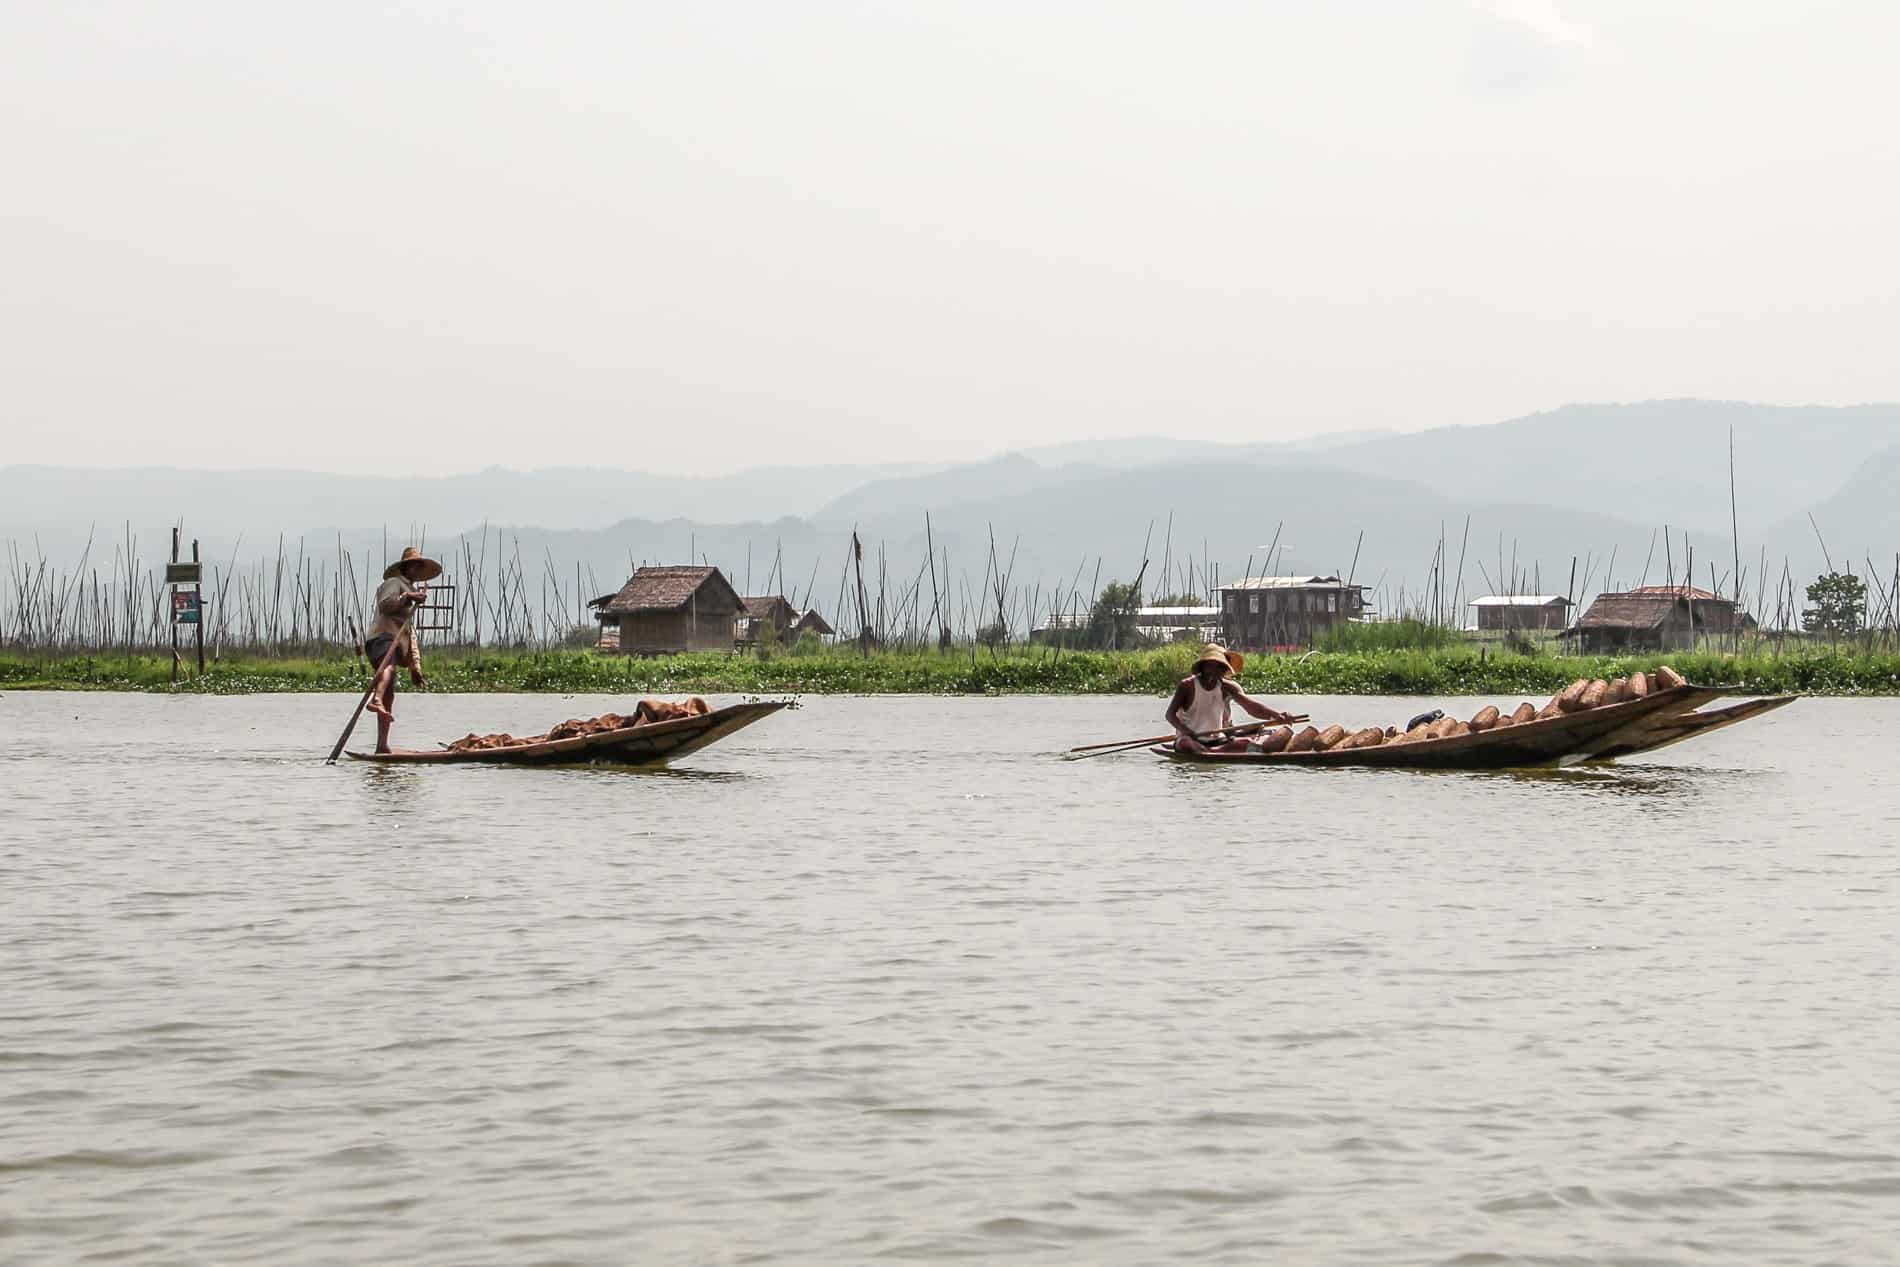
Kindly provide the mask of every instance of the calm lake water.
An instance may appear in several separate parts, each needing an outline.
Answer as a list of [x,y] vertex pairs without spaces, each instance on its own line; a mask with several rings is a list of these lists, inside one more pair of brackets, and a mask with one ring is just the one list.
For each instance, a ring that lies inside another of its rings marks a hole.
[[[1900,791],[1891,775],[1900,701],[1814,701],[1615,771],[1480,775],[1175,767],[1141,752],[1064,765],[1067,745],[1158,732],[1159,699],[813,698],[666,772],[322,766],[349,701],[337,696],[218,698],[0,694],[0,1261],[9,1264],[616,1264],[757,1263],[1868,1264],[1900,1259]],[[415,743],[626,707],[618,698],[402,696],[402,734]],[[1293,700],[1321,721],[1402,721],[1422,700]]]

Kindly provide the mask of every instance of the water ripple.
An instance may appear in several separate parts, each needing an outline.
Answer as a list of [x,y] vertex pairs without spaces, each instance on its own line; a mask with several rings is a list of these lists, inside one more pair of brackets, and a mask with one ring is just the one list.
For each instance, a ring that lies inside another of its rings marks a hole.
[[[1070,765],[1047,756],[1076,742],[1151,729],[1157,700],[824,699],[699,754],[679,772],[328,769],[309,758],[333,739],[337,698],[87,698],[113,715],[111,751],[56,698],[8,693],[0,767],[0,1262],[252,1267],[915,1262],[1549,1265],[1882,1262],[1900,1238],[1900,1011],[1889,1006],[1900,880],[1890,837],[1900,803],[1881,745],[1838,742],[1900,724],[1900,702],[1813,701],[1707,740],[1686,760],[1620,770],[1484,776],[1181,770],[1141,754]],[[423,738],[544,723],[545,698],[414,696],[402,723]],[[1315,715],[1355,716],[1367,701],[1283,701]],[[562,700],[570,715],[622,702]]]

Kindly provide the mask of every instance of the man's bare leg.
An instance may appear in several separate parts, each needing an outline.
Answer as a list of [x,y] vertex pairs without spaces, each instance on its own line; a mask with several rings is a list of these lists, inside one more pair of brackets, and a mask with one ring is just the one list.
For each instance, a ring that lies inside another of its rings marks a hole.
[[389,740],[393,721],[393,694],[386,694],[389,685],[393,685],[393,672],[386,682],[379,682],[377,691],[372,693],[370,706],[377,716],[377,738],[376,751],[381,754],[391,751]]
[[381,669],[374,680],[367,704],[367,709],[380,718],[387,718],[391,716],[388,698],[394,678],[394,668]]

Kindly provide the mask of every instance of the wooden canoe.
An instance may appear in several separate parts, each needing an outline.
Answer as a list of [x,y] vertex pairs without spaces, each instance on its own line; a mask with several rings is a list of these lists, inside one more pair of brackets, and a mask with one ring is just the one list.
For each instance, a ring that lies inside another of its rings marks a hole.
[[1179,761],[1209,764],[1264,764],[1330,767],[1339,766],[1480,770],[1565,765],[1608,760],[1657,750],[1790,704],[1796,696],[1761,699],[1700,713],[1701,706],[1730,693],[1730,689],[1686,685],[1613,705],[1450,738],[1332,751],[1258,754],[1177,752],[1172,746],[1156,746],[1152,751]]
[[703,715],[542,742],[466,751],[445,749],[429,751],[397,750],[387,753],[349,751],[350,758],[369,762],[445,764],[479,762],[535,765],[584,764],[658,765],[699,750],[791,704],[789,700],[730,705]]

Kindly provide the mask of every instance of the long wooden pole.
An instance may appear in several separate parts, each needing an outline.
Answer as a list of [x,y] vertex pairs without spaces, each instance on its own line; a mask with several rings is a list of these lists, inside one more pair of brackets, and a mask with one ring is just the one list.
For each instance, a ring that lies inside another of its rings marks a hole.
[[[194,627],[198,678],[203,679],[205,675],[205,662],[203,624],[205,615],[202,603],[203,588],[201,580],[194,583],[194,592],[197,602],[197,622]],[[192,562],[201,567],[199,543],[195,538],[192,544]]]
[[383,671],[392,665],[401,644],[400,633],[392,642],[381,662],[372,673],[370,683],[352,713],[348,722],[326,760],[326,764],[335,764],[351,736],[360,716],[376,686],[377,681]]
[[[171,626],[171,684],[176,685],[178,679],[180,662],[176,613],[175,609],[167,612]],[[175,525],[172,534],[171,562],[175,565],[179,560],[180,528]],[[171,590],[174,595],[177,591],[177,587],[172,585]]]
[[[1078,760],[1124,750],[1173,740],[1176,736],[1172,731],[1165,735],[1140,739],[1092,745],[1070,749],[1064,760]],[[1262,721],[1229,727],[1194,735],[1195,740],[1203,740],[1218,735],[1240,735],[1285,724],[1296,724],[1310,721],[1309,715],[1288,715],[1285,721]]]

